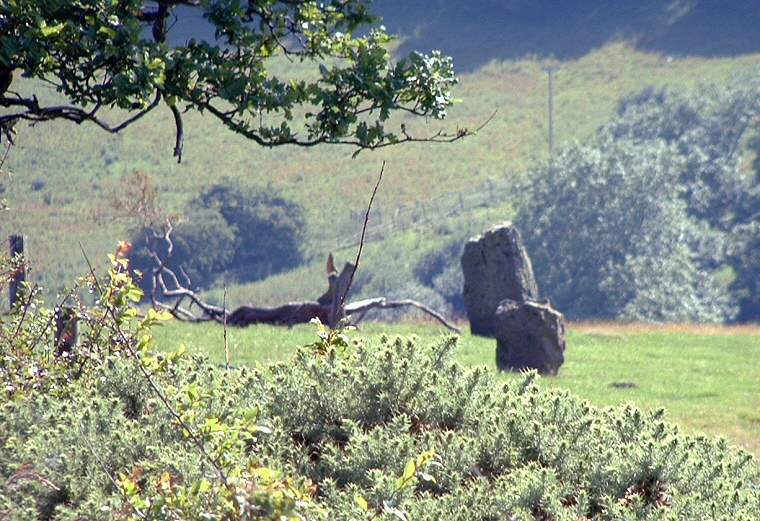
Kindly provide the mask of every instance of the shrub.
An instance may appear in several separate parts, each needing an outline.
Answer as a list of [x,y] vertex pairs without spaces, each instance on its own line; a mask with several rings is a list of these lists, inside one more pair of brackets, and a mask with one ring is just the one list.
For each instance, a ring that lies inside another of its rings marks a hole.
[[33,306],[4,319],[0,330],[6,355],[0,362],[6,387],[0,401],[0,515],[4,520],[159,519],[283,520],[288,519],[542,520],[613,519],[647,520],[678,519],[751,520],[760,510],[760,474],[749,453],[732,448],[724,439],[684,434],[665,420],[663,410],[644,412],[629,404],[600,410],[564,391],[541,389],[534,371],[503,382],[483,367],[466,368],[451,360],[458,339],[452,335],[426,346],[411,338],[382,336],[351,341],[344,332],[318,329],[319,341],[299,349],[291,360],[266,367],[224,369],[202,357],[154,351],[149,327],[162,317],[151,310],[141,319],[129,303],[141,294],[127,274],[125,261],[117,255],[105,280],[88,279],[99,297],[95,309],[79,309],[88,333],[70,357],[51,357],[49,312],[26,314]]
[[[189,203],[184,213],[184,218],[174,225],[171,235],[173,251],[170,259],[168,255],[168,243],[164,236],[166,229],[158,230],[144,228],[135,233],[132,241],[135,247],[130,255],[131,267],[149,275],[158,264],[150,251],[155,252],[180,279],[181,284],[194,288],[208,288],[221,278],[239,282],[256,281],[302,264],[301,238],[304,222],[301,207],[280,195],[273,187],[260,188],[236,184],[218,184],[210,187]],[[152,286],[149,277],[141,282],[142,289],[147,290]]]
[[153,378],[214,459],[238,470],[247,491],[287,492],[280,507],[275,499],[257,498],[249,516],[227,513],[211,493],[223,490],[219,477],[155,395],[149,391],[138,368],[125,357],[112,357],[65,398],[39,394],[2,403],[0,413],[5,420],[0,431],[0,505],[11,519],[73,519],[86,514],[88,519],[137,518],[136,510],[155,520],[170,511],[184,519],[200,519],[215,512],[220,519],[270,519],[262,504],[287,509],[288,515],[339,520],[358,519],[480,520],[485,519],[752,519],[760,507],[759,476],[749,454],[731,449],[725,440],[683,434],[663,418],[663,411],[644,412],[630,405],[599,410],[565,392],[541,390],[533,372],[502,384],[484,368],[467,369],[451,361],[455,336],[424,347],[410,338],[382,337],[357,341],[342,349],[328,345],[321,354],[302,347],[293,360],[266,368],[225,370],[200,357],[181,357]]
[[[0,516],[3,520],[160,519],[234,519],[281,520],[297,518],[296,512],[309,502],[309,488],[279,480],[279,474],[246,457],[257,438],[257,410],[231,409],[233,403],[221,400],[226,390],[223,377],[212,375],[213,366],[180,357],[181,353],[153,353],[150,326],[167,315],[150,310],[140,319],[130,303],[138,301],[142,293],[128,275],[123,242],[112,259],[108,275],[100,280],[92,273],[83,280],[98,299],[91,310],[78,301],[74,290],[70,295],[82,325],[82,338],[69,354],[55,354],[55,311],[44,307],[31,290],[24,302],[0,323],[0,343],[3,347],[0,370],[4,384],[0,404]],[[14,267],[2,259],[2,283]],[[211,416],[212,410],[224,409],[222,416]],[[211,400],[212,390],[222,393]]]
[[287,199],[272,186],[258,187],[227,183],[210,186],[191,203],[190,208],[200,208],[218,212],[235,232],[234,255],[227,267],[228,273],[242,282],[259,280],[288,269],[295,268],[303,262],[302,243],[302,235],[305,224],[302,207]]

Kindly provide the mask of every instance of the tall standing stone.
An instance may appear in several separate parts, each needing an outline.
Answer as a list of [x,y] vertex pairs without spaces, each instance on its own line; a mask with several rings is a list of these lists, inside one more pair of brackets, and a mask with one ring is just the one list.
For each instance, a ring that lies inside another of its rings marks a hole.
[[520,233],[510,222],[496,226],[479,237],[469,240],[465,246],[461,259],[464,278],[463,294],[468,315],[472,334],[493,337],[495,333],[495,315],[501,301],[510,300],[521,303],[526,300],[538,300],[538,290],[530,260],[525,250]]

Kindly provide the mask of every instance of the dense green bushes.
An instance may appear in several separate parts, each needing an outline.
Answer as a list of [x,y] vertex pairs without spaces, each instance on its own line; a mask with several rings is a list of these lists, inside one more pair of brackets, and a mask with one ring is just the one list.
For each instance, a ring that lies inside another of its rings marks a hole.
[[[164,391],[179,402],[195,395],[193,427],[215,426],[202,437],[207,447],[219,448],[216,442],[226,439],[218,458],[233,457],[236,469],[274,469],[295,480],[283,482],[315,493],[310,501],[292,505],[296,512],[311,518],[346,519],[405,517],[411,519],[621,519],[753,519],[760,506],[756,485],[758,478],[748,455],[730,450],[724,441],[684,435],[662,418],[662,412],[644,413],[631,406],[600,411],[565,393],[539,390],[531,374],[504,386],[483,369],[465,369],[449,360],[456,339],[443,339],[433,346],[419,346],[411,339],[383,338],[355,344],[343,353],[330,347],[323,356],[302,349],[293,361],[266,368],[227,371],[198,358],[183,358],[155,379],[164,390],[170,385],[185,392]],[[63,398],[35,394],[2,404],[2,495],[10,520],[27,518],[74,519],[85,513],[94,520],[136,516],[118,489],[135,488],[131,504],[145,510],[184,484],[208,482],[213,489],[213,470],[150,390],[134,365],[122,357],[112,359]],[[225,439],[225,429],[259,408],[257,436]],[[198,491],[185,490],[185,501],[197,502],[196,515],[211,500]]]
[[[117,256],[107,280],[94,284],[100,298],[95,310],[80,309],[89,330],[73,357],[52,357],[49,334],[17,335],[47,323],[47,313],[23,321],[3,319],[1,371],[6,382],[28,370],[25,387],[5,388],[0,408],[0,515],[5,519],[280,519],[289,517],[306,519],[535,520],[620,519],[755,519],[760,507],[760,476],[748,453],[732,449],[725,440],[684,434],[664,419],[662,411],[643,412],[630,405],[600,410],[565,392],[541,389],[533,372],[502,382],[484,368],[465,368],[451,360],[457,337],[445,337],[431,345],[422,345],[413,338],[388,337],[351,339],[342,332],[325,332],[314,345],[300,348],[291,360],[268,367],[226,369],[197,356],[152,351],[149,326],[161,317],[153,313],[136,322],[128,302],[136,294]],[[67,375],[55,389],[43,384],[55,373]],[[8,365],[9,354],[26,361],[26,365]]]

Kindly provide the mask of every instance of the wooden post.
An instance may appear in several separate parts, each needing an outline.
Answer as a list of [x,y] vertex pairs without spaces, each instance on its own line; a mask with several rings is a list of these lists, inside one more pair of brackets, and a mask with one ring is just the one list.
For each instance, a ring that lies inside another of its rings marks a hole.
[[[19,289],[21,285],[25,280],[25,264],[22,258],[22,261],[18,268],[12,276],[9,287],[10,308],[13,309],[14,306],[19,297]],[[10,250],[11,259],[18,256],[23,256],[24,250],[24,240],[23,235],[13,234],[9,236]]]
[[79,319],[74,308],[69,307],[56,309],[56,329],[55,334],[56,356],[72,356],[72,349],[77,343],[79,331]]

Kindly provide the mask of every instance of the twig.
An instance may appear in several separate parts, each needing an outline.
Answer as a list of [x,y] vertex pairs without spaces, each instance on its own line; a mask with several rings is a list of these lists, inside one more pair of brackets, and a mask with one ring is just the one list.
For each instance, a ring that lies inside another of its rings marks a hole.
[[377,192],[383,177],[386,161],[384,160],[376,183],[369,201],[362,229],[360,244],[358,250],[356,260],[352,271],[345,289],[343,293],[340,297],[340,309],[344,308],[345,301],[348,295],[355,274],[359,266],[362,253],[365,242],[366,231],[367,229],[370,212]]
[[10,150],[13,145],[12,141],[8,140],[8,144],[2,158],[2,160],[0,160],[0,170],[2,170],[3,165],[4,165],[9,154]]
[[[173,229],[171,222],[167,218],[165,232],[162,234],[154,231],[154,237],[163,239],[167,245],[167,254],[163,260],[154,250],[147,248],[149,254],[159,267],[153,269],[151,296],[151,301],[154,306],[170,311],[175,318],[182,320],[188,320],[198,322],[202,320],[195,316],[190,310],[186,310],[179,307],[182,299],[186,297],[200,308],[213,320],[218,320],[219,315],[226,315],[226,309],[211,305],[203,301],[198,294],[182,285],[173,270],[168,267],[174,252],[174,246],[171,236]],[[159,301],[157,293],[158,288],[164,297],[178,297],[173,306]],[[169,289],[164,278],[165,274],[169,276],[175,289]],[[187,274],[183,272],[183,276],[189,281]]]

